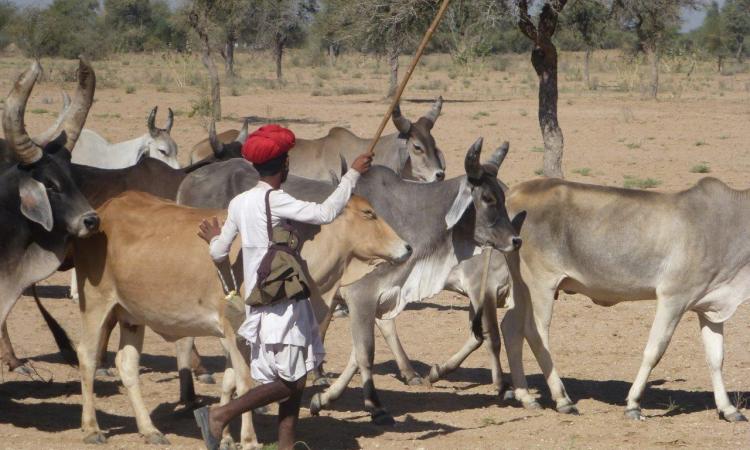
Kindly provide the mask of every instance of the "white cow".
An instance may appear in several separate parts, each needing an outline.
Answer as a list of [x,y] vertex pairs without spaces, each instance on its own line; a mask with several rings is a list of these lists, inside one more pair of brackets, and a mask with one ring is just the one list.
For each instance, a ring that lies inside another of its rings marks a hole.
[[170,135],[173,123],[174,114],[170,107],[165,129],[160,129],[155,126],[157,107],[154,107],[148,117],[148,133],[131,140],[113,144],[94,131],[87,129],[82,130],[81,134],[74,150],[73,163],[108,169],[118,169],[133,166],[145,155],[162,161],[174,168],[180,168],[177,158],[178,147]]

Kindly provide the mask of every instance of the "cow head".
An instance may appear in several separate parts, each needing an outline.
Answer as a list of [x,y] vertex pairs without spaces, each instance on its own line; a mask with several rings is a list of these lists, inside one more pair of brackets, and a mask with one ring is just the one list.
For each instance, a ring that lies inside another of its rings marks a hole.
[[71,152],[83,126],[93,99],[95,84],[95,73],[85,60],[81,59],[78,71],[78,86],[73,100],[61,121],[54,140],[38,144],[32,141],[25,129],[24,116],[27,101],[33,87],[41,72],[41,67],[37,61],[19,77],[6,100],[2,120],[8,147],[14,153],[18,163],[17,174],[21,213],[29,220],[38,224],[47,231],[55,231],[74,236],[85,237],[98,230],[99,218],[77,187],[71,175]]
[[518,249],[522,242],[519,236],[520,228],[525,217],[525,211],[519,214],[511,220],[505,207],[505,197],[503,188],[497,177],[498,170],[506,155],[509,147],[507,142],[497,149],[487,163],[480,165],[480,157],[483,141],[480,137],[470,148],[466,154],[465,163],[466,178],[463,182],[461,189],[446,217],[447,228],[452,228],[464,214],[470,205],[474,206],[474,223],[473,236],[477,245],[488,245],[503,252],[510,252]]
[[162,161],[174,168],[180,168],[179,163],[177,159],[178,147],[170,135],[173,124],[174,116],[173,111],[169,107],[166,128],[162,129],[156,127],[155,122],[158,107],[155,106],[151,111],[148,117],[147,123],[149,133],[145,145],[145,154],[151,157]]
[[365,198],[355,195],[350,199],[339,220],[345,221],[346,230],[355,230],[351,237],[354,258],[364,261],[379,259],[394,263],[398,263],[407,259],[412,253],[412,247],[401,239],[388,223],[376,215],[372,206]]
[[221,161],[233,158],[238,158],[242,157],[241,150],[244,143],[248,136],[249,118],[244,120],[243,126],[235,140],[230,143],[223,143],[218,139],[215,126],[215,122],[212,118],[209,125],[209,140],[215,159]]
[[402,169],[408,165],[411,171],[411,177],[419,181],[431,182],[444,180],[445,175],[445,162],[443,153],[438,149],[431,131],[441,111],[443,100],[440,96],[435,102],[429,112],[414,123],[402,115],[398,103],[394,109],[392,116],[392,120],[399,133],[399,137],[406,139],[405,145],[399,148],[400,165]]

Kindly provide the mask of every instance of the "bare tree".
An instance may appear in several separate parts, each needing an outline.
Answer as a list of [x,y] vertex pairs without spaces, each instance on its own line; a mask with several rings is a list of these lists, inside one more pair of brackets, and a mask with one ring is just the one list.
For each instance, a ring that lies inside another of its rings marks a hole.
[[552,40],[558,23],[559,14],[567,2],[566,0],[546,1],[543,6],[536,25],[531,18],[527,0],[518,0],[518,25],[522,33],[535,44],[531,54],[531,62],[539,79],[539,100],[538,117],[545,148],[543,160],[543,172],[545,176],[563,178],[562,163],[564,142],[562,131],[559,125],[557,115],[558,90],[557,83],[557,50]]
[[259,14],[259,2],[256,0],[223,0],[216,3],[216,17],[215,22],[222,28],[224,40],[220,52],[224,60],[225,72],[226,78],[235,78],[234,63],[234,56],[235,48],[240,40],[251,40],[253,34],[256,30],[258,26],[257,17]]
[[481,56],[486,48],[487,37],[491,28],[497,27],[500,21],[507,16],[507,3],[503,0],[456,0],[451,3],[441,24],[441,30],[453,61],[462,65],[469,65],[477,56]]
[[649,88],[649,96],[654,99],[658,96],[659,80],[659,69],[660,57],[667,42],[680,23],[680,12],[682,7],[694,7],[701,2],[697,0],[615,0],[614,7],[625,27],[634,31],[638,40],[640,49],[649,56],[651,68],[651,76]]
[[276,65],[276,76],[278,82],[283,82],[282,63],[284,51],[288,45],[303,41],[308,24],[312,21],[312,15],[317,9],[317,0],[260,0],[258,8],[260,41],[272,49]]
[[610,11],[601,0],[578,0],[570,4],[563,15],[563,20],[566,25],[577,32],[585,45],[584,68],[584,77],[587,88],[593,89],[590,78],[590,62],[591,56],[595,48],[599,46],[608,25],[611,25],[610,18],[611,9]]
[[722,9],[722,15],[726,23],[727,31],[730,37],[734,39],[734,43],[735,57],[740,64],[743,56],[745,36],[750,35],[750,0],[727,0]]
[[211,33],[211,15],[215,13],[214,7],[216,3],[211,0],[195,0],[189,12],[189,23],[198,36],[202,46],[202,54],[201,59],[209,74],[211,97],[211,103],[213,119],[216,121],[221,121],[221,103],[220,84],[218,71],[212,58],[211,43],[209,37]]

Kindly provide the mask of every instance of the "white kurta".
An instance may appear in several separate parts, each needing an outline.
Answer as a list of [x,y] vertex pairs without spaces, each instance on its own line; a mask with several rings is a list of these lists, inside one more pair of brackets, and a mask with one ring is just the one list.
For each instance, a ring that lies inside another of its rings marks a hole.
[[[269,305],[253,307],[246,306],[247,318],[237,332],[251,344],[251,369],[253,377],[260,382],[270,382],[275,375],[291,381],[299,377],[300,363],[279,345],[295,346],[303,349],[305,373],[321,363],[325,354],[313,310],[308,300],[284,300]],[[265,195],[271,186],[261,181],[253,188],[235,197],[229,204],[227,219],[222,228],[220,235],[212,239],[210,246],[211,257],[218,262],[227,258],[231,245],[238,233],[241,237],[246,298],[257,282],[257,271],[270,243],[268,239],[265,208]],[[277,226],[283,218],[310,224],[326,224],[334,220],[344,208],[360,175],[351,168],[343,177],[339,185],[322,204],[298,200],[281,190],[271,193],[269,199],[273,226]]]

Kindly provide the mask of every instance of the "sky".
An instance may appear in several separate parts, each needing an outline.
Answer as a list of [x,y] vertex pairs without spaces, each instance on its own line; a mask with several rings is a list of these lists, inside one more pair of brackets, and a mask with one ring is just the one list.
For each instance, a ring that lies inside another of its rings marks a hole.
[[[684,9],[682,14],[683,20],[683,24],[680,31],[687,32],[700,26],[705,16],[705,11],[702,9],[695,10],[691,9]],[[51,3],[53,0],[10,0],[14,3],[20,6],[45,6]],[[182,3],[185,0],[166,0],[170,5],[174,5]],[[723,5],[724,0],[718,0],[719,5]]]

